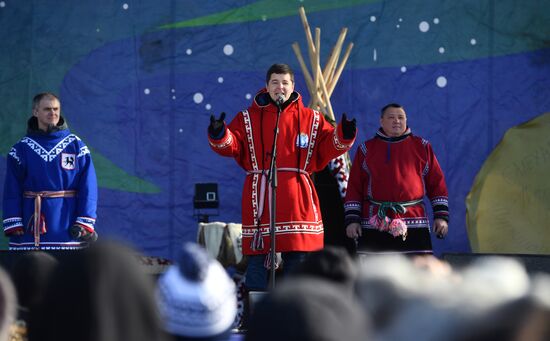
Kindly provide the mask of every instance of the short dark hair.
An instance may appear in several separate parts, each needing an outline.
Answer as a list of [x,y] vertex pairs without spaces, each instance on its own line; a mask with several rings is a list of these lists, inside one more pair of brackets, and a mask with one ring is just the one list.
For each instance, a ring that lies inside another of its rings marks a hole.
[[50,92],[43,92],[45,93],[40,93],[34,96],[32,103],[32,106],[33,110],[37,108],[40,102],[43,98],[52,98],[57,100],[58,102],[59,100],[59,98],[54,94]]
[[386,105],[381,109],[381,117],[383,117],[385,111],[389,108],[400,108],[404,110],[403,106],[397,103],[390,103]]
[[286,64],[273,64],[268,70],[266,76],[266,84],[269,83],[272,74],[289,74],[291,78],[292,82],[294,82],[294,73],[290,66]]

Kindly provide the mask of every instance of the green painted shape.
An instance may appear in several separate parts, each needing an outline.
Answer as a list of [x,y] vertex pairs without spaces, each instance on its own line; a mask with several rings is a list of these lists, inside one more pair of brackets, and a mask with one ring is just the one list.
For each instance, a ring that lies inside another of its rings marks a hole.
[[323,0],[312,1],[305,4],[303,2],[272,0],[261,0],[249,5],[197,18],[160,26],[159,29],[169,29],[202,26],[250,22],[298,15],[298,8],[305,6],[306,13],[349,7],[359,5],[379,2],[381,0],[349,0],[345,1]]
[[[386,1],[370,0],[331,1],[326,0],[309,2],[262,0],[242,7],[174,23],[159,26],[158,29],[173,29],[202,26],[230,24],[269,20],[284,17],[295,16],[299,23],[298,8],[304,6],[307,14],[327,10],[343,9],[364,4],[348,14],[348,19],[343,25],[349,28],[347,42],[352,37],[355,46],[348,62],[348,67],[361,69],[435,64],[471,60],[482,58],[502,56],[550,48],[550,2],[510,0],[480,0],[444,1],[436,0],[417,2],[402,0]],[[375,10],[372,14],[377,18],[375,22],[370,21],[369,5],[384,2],[384,11]],[[427,32],[420,32],[419,25],[420,21],[425,21],[431,26]],[[444,53],[437,52],[441,46],[445,49]],[[375,52],[378,57],[375,61],[373,57]],[[436,17],[439,21],[436,25],[434,21]],[[298,36],[304,37],[301,31]],[[403,22],[398,21],[402,17]]]
[[[10,18],[2,17],[2,24],[0,30],[6,36],[17,32],[18,39],[0,39],[0,50],[10,53],[0,53],[0,63],[3,67],[0,73],[0,83],[5,85],[0,90],[0,97],[4,106],[0,118],[0,153],[4,158],[11,148],[26,132],[26,122],[31,112],[31,99],[35,94],[46,90],[59,93],[59,87],[68,71],[85,55],[116,39],[123,39],[135,34],[134,27],[123,20],[110,19],[108,27],[100,34],[93,30],[91,35],[89,25],[53,25],[52,30],[60,30],[44,34],[42,25],[30,25],[43,13],[35,7],[49,6],[47,2],[41,3],[20,1],[17,5],[17,16]],[[97,151],[92,155],[100,187],[117,190],[144,193],[157,193],[161,190],[153,184],[127,173],[114,163],[108,160]],[[79,16],[74,12],[79,12],[83,15],[96,12],[98,8],[97,3],[92,1],[84,1],[75,6],[58,6],[55,13],[60,17],[74,18]],[[139,30],[145,30],[153,24],[145,22]],[[119,11],[117,15],[122,18],[125,11]],[[41,53],[33,53],[36,49]],[[70,115],[65,117],[70,121]],[[74,38],[79,37],[78,43]],[[41,44],[49,48],[44,49]],[[99,23],[102,28],[105,24]]]
[[137,177],[127,173],[117,166],[115,164],[99,153],[91,152],[97,175],[99,187],[123,191],[129,192],[153,194],[160,193],[161,189],[153,184]]
[[[99,151],[95,151],[90,147],[92,151],[92,156],[98,180],[98,187],[130,192],[153,194],[160,193],[161,189],[155,185],[140,178],[127,173],[114,163],[102,155]],[[6,155],[10,148],[16,141],[10,143],[2,146],[2,154]],[[19,138],[24,135],[24,130],[18,133]]]

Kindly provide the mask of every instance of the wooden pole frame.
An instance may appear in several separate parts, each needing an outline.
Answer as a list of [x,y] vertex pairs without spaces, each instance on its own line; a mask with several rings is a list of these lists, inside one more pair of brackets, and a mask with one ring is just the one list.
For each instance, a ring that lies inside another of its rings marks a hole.
[[292,47],[300,65],[311,98],[308,106],[319,110],[334,122],[336,121],[330,98],[341,75],[353,47],[353,43],[349,44],[342,58],[340,57],[348,29],[345,26],[341,31],[324,68],[321,66],[320,55],[321,48],[320,44],[321,28],[315,28],[315,35],[312,35],[311,29],[306,15],[304,7],[299,7],[299,14],[305,34],[309,60],[311,68],[311,73],[306,64],[298,43],[294,42]]
[[[350,55],[354,45],[353,43],[349,43],[342,57],[340,57],[346,36],[348,31],[347,27],[342,28],[335,44],[331,51],[324,69],[321,65],[320,56],[321,47],[320,44],[321,28],[315,28],[315,36],[313,36],[307,18],[304,7],[300,7],[298,11],[305,34],[309,60],[311,68],[310,72],[302,54],[298,43],[294,42],[292,45],[293,50],[297,58],[304,76],[308,90],[310,94],[310,100],[308,107],[319,110],[331,120],[334,125],[336,125],[336,120],[331,103],[330,98],[337,84]],[[351,164],[349,153],[345,153],[344,158],[349,168]]]

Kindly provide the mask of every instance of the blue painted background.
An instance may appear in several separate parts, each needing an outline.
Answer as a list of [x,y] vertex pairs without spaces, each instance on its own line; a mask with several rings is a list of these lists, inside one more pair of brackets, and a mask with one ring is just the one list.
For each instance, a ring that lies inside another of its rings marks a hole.
[[149,255],[172,258],[182,241],[195,239],[197,226],[192,203],[195,182],[218,182],[221,208],[215,220],[240,222],[240,191],[245,173],[233,161],[214,154],[207,145],[206,130],[211,113],[228,112],[228,120],[250,104],[250,98],[264,85],[266,69],[275,62],[287,62],[297,72],[297,88],[308,102],[309,96],[291,44],[297,41],[306,54],[305,38],[297,8],[304,5],[311,27],[320,27],[323,66],[342,26],[349,29],[345,44],[354,42],[352,53],[331,99],[338,120],[344,111],[358,120],[359,142],[370,137],[378,127],[379,109],[389,102],[399,102],[406,108],[411,129],[431,141],[446,175],[450,196],[451,221],[449,237],[434,244],[437,253],[470,251],[465,223],[465,198],[484,161],[508,129],[550,110],[550,3],[532,0],[406,1],[169,1],[4,1],[0,1],[0,101],[3,105],[0,115],[0,176],[4,177],[6,151],[25,133],[25,122],[31,112],[31,96],[40,91],[53,91],[60,95],[63,113],[71,129],[90,146],[101,184],[97,228],[100,234],[125,239]]

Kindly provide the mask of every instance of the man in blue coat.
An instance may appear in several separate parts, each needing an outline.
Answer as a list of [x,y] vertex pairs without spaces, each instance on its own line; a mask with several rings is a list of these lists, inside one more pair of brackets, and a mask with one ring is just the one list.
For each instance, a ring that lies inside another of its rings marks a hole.
[[62,116],[59,99],[53,93],[40,93],[33,98],[33,115],[27,122],[27,134],[13,146],[7,156],[6,174],[3,201],[3,222],[4,232],[10,239],[9,250],[50,249],[79,249],[97,238],[95,229],[97,198],[97,183],[95,170],[89,150],[79,137],[71,133],[66,122]]

